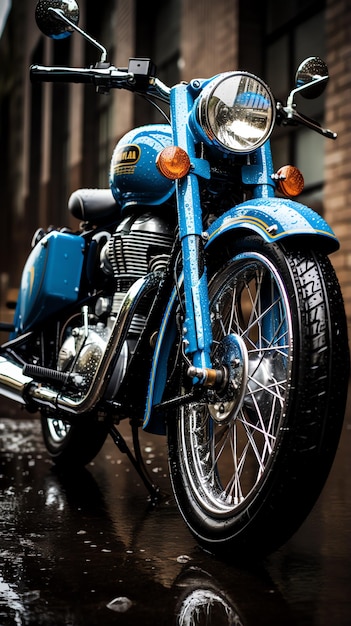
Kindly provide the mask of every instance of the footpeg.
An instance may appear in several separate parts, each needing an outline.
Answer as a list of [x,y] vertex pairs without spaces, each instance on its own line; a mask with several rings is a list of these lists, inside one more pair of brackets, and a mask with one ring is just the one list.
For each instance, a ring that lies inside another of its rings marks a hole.
[[36,381],[42,381],[55,383],[63,386],[74,382],[72,378],[69,374],[37,365],[27,364],[23,366],[22,372],[23,374],[32,378]]

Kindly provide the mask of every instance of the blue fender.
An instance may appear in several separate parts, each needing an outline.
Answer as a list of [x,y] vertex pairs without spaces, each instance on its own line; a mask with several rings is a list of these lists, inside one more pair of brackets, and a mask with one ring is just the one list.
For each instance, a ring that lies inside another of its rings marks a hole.
[[319,239],[323,238],[323,248],[327,254],[339,249],[339,242],[333,231],[321,216],[308,207],[295,201],[272,197],[274,198],[259,198],[248,201],[234,207],[212,223],[208,231],[209,240],[207,245],[229,231],[239,229],[247,229],[259,234],[268,244],[288,237],[311,236]]
[[[291,200],[276,198],[252,199],[234,207],[212,223],[208,231],[208,238],[205,248],[209,248],[213,242],[223,235],[231,231],[249,230],[259,235],[269,243],[289,237],[310,236],[324,241],[324,249],[327,254],[339,249],[339,243],[334,233],[322,217],[306,206]],[[175,316],[175,310],[178,301],[176,288],[174,289],[165,312],[158,335],[150,375],[149,386],[143,426],[144,430],[159,434],[165,434],[166,428],[162,415],[153,416],[153,406],[161,402],[166,382],[167,363],[172,344],[176,335]]]
[[177,294],[177,290],[174,288],[171,295],[158,332],[150,373],[149,384],[143,423],[143,429],[154,434],[166,434],[166,426],[162,415],[153,416],[152,408],[159,402],[161,402],[166,382],[167,370],[167,364],[170,351],[176,336],[175,310],[178,301]]

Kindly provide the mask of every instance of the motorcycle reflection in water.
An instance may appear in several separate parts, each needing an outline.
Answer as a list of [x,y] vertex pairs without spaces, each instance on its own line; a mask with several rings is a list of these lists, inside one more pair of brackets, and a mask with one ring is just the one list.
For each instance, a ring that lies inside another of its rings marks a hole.
[[[4,626],[15,624],[67,626],[71,625],[120,624],[172,624],[179,626],[199,626],[207,624],[252,626],[262,622],[262,612],[267,618],[266,623],[292,624],[289,607],[263,567],[235,567],[216,560],[198,549],[180,522],[174,503],[165,501],[155,508],[145,507],[145,493],[133,472],[133,480],[124,476],[128,461],[116,465],[103,459],[89,471],[84,470],[74,479],[55,470],[49,471],[39,433],[38,420],[33,430],[29,421],[20,421],[18,430],[12,420],[6,436],[6,449],[0,456],[3,491],[0,506],[8,512],[2,534],[2,564],[0,577],[0,623]],[[116,502],[113,485],[117,466],[124,496]],[[155,467],[160,465],[159,451],[153,450],[156,454]],[[131,511],[138,505],[138,514],[131,518]],[[179,549],[188,553],[179,555]]]
[[193,570],[189,574],[182,576],[183,580],[176,583],[184,587],[183,593],[179,599],[175,613],[176,617],[175,626],[199,626],[202,624],[215,624],[219,626],[245,626],[245,622],[240,617],[235,607],[221,590],[214,580],[201,570]]
[[[170,477],[178,508],[199,545],[231,560],[265,555],[281,546],[297,529],[309,513],[326,481],[338,443],[346,401],[349,361],[345,313],[339,285],[328,255],[339,248],[337,238],[323,218],[293,198],[303,190],[303,176],[294,166],[273,167],[269,138],[276,125],[302,125],[333,140],[336,134],[296,111],[295,96],[318,97],[327,85],[328,71],[324,61],[314,56],[301,62],[286,105],[275,101],[269,87],[258,77],[243,71],[233,71],[168,87],[160,81],[150,59],[130,59],[128,68],[116,68],[108,62],[106,49],[78,27],[79,9],[75,1],[38,0],[36,20],[43,33],[59,41],[77,31],[101,51],[101,58],[93,68],[31,66],[32,81],[92,83],[104,95],[112,89],[127,89],[165,107],[165,122],[134,129],[121,138],[113,152],[109,189],[75,190],[69,201],[69,210],[81,222],[77,232],[59,229],[37,231],[23,273],[13,324],[0,327],[11,332],[9,340],[0,347],[0,394],[23,405],[30,412],[40,412],[44,443],[54,463],[72,476],[97,455],[109,435],[132,462],[155,500],[160,494],[146,470],[139,444],[139,430],[167,437]],[[130,420],[134,454],[123,438],[118,426],[122,420]]]

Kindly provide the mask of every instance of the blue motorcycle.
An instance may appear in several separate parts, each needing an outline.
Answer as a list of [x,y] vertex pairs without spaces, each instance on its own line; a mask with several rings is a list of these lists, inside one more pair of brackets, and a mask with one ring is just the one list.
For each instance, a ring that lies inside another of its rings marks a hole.
[[[284,104],[275,101],[269,88],[258,76],[238,70],[167,87],[158,79],[151,59],[130,59],[128,69],[117,68],[108,63],[106,49],[78,26],[79,8],[75,1],[39,0],[35,15],[42,32],[58,40],[76,31],[101,50],[101,60],[90,68],[31,66],[31,81],[90,83],[101,93],[122,88],[170,106],[165,122],[132,129],[117,144],[112,157],[108,189],[79,189],[70,196],[68,208],[81,224],[76,232],[63,228],[37,232],[23,274],[9,339],[0,349],[0,393],[41,414],[43,438],[53,462],[71,472],[95,458],[108,435],[128,455],[155,500],[159,491],[145,469],[138,439],[140,429],[168,437],[170,475],[176,502],[188,527],[202,546],[217,554],[235,557],[267,554],[289,539],[310,512],[327,478],[339,440],[347,392],[349,360],[347,331],[341,290],[327,255],[338,249],[338,239],[322,217],[294,199],[303,190],[303,176],[294,166],[273,167],[269,137],[276,125],[302,124],[332,139],[337,135],[296,111],[295,95],[320,96],[328,80],[328,68],[318,56],[305,59],[297,70],[295,87]],[[124,418],[130,421],[135,451],[130,450],[117,427]]]

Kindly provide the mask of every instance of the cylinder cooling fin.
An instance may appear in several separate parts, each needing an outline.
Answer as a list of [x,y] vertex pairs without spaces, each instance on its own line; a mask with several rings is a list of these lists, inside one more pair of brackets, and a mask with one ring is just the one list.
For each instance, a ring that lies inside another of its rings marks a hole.
[[106,244],[102,254],[102,268],[107,274],[112,274],[118,283],[117,287],[123,287],[123,292],[136,280],[151,271],[158,263],[158,257],[168,258],[172,247],[174,235],[172,227],[163,219],[150,213],[139,216],[131,216],[124,219]]
[[[104,247],[101,254],[101,268],[107,274],[113,276],[116,282],[116,288],[112,308],[112,314],[117,315],[126,292],[135,281],[151,272],[162,271],[165,267],[171,251],[174,239],[174,229],[167,221],[153,213],[149,212],[141,215],[134,215],[127,217],[121,222]],[[140,333],[145,321],[144,311],[138,311],[133,320],[131,332]]]

